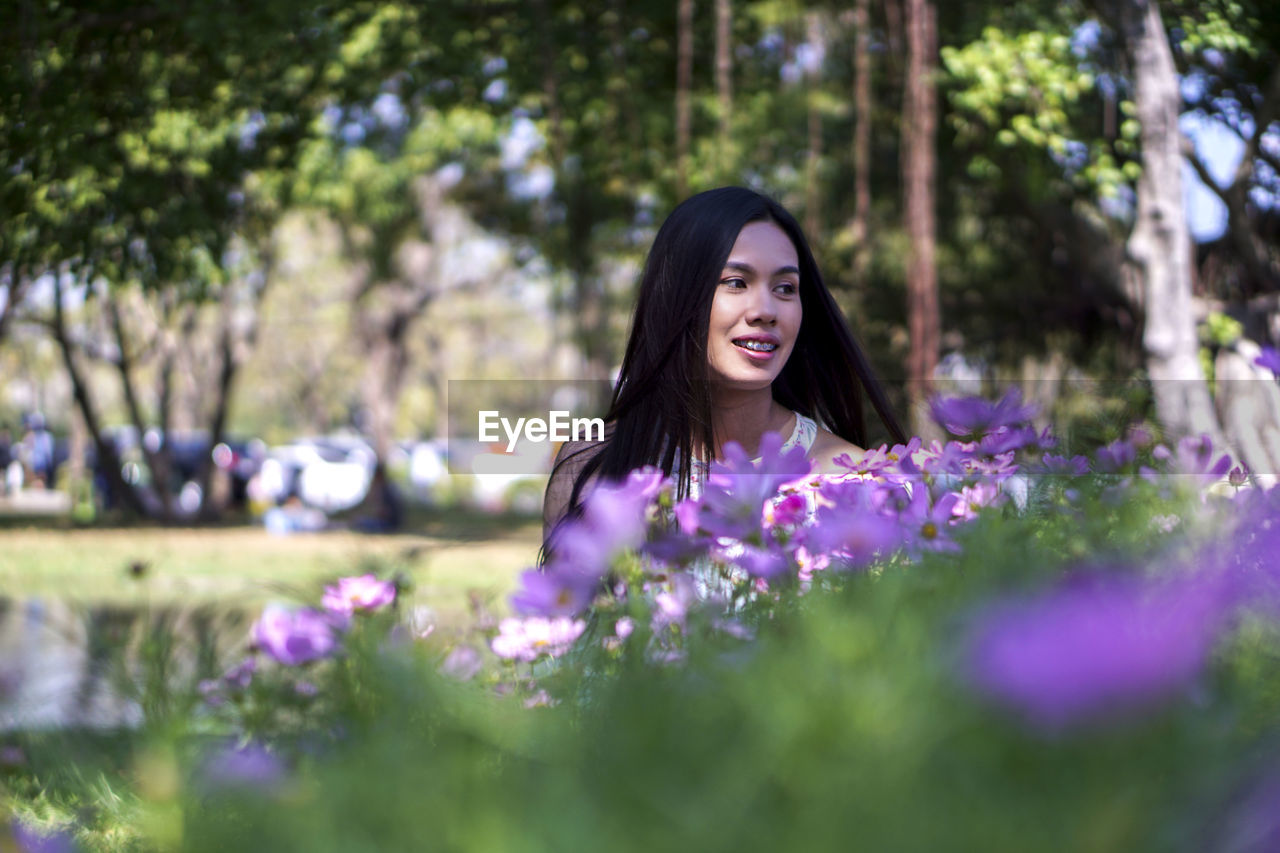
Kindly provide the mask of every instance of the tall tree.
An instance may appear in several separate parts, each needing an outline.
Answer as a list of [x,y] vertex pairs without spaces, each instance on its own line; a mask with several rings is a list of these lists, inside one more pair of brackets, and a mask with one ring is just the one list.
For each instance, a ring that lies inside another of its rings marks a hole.
[[717,173],[723,176],[730,166],[732,146],[732,120],[733,98],[732,79],[733,61],[732,56],[733,44],[732,35],[733,31],[732,0],[715,0],[716,26],[715,32],[716,72],[716,89],[718,113],[717,136]]
[[694,50],[693,31],[694,0],[677,0],[677,73],[675,103],[675,114],[676,195],[681,198],[688,194],[690,149],[692,134],[692,99]]
[[853,251],[852,277],[855,286],[863,286],[870,253],[869,239],[870,201],[870,169],[872,104],[869,0],[855,0],[852,17],[853,33],[853,65],[854,83],[853,96],[854,124],[851,154],[854,172],[854,206],[849,228]]
[[805,15],[807,58],[805,70],[807,113],[807,144],[806,159],[805,224],[808,233],[816,235],[820,232],[821,218],[821,196],[819,174],[822,155],[822,135],[821,92],[822,73],[826,52],[826,39],[824,18],[818,10],[808,10]]
[[1225,444],[1201,365],[1192,304],[1192,253],[1182,186],[1182,146],[1178,118],[1181,105],[1180,83],[1156,0],[1126,0],[1118,7],[1132,74],[1136,116],[1141,125],[1142,174],[1138,180],[1135,223],[1125,247],[1142,296],[1144,319],[1143,344],[1158,417],[1163,427],[1174,436],[1209,434],[1219,447]]
[[939,358],[941,328],[935,255],[936,247],[935,199],[936,187],[936,138],[937,112],[934,76],[936,63],[936,11],[931,0],[906,0],[904,20],[907,37],[907,60],[902,120],[902,150],[905,228],[910,242],[907,276],[908,321],[910,344],[907,371],[913,405],[913,421],[918,432],[925,428],[923,412],[918,404],[930,390],[933,373]]

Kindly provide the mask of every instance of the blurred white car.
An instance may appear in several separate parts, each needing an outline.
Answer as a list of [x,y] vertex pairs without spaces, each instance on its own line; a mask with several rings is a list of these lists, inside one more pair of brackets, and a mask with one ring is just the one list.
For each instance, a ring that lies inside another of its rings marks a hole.
[[258,494],[266,501],[276,503],[295,495],[307,505],[331,513],[348,509],[358,504],[367,495],[376,461],[376,455],[370,446],[358,436],[337,435],[300,439],[288,445],[270,448],[259,472]]

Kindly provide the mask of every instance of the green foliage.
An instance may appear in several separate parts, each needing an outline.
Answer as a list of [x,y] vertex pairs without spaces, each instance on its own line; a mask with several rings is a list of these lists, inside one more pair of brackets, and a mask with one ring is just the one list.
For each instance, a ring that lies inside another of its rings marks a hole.
[[1263,11],[1249,4],[1229,0],[1213,0],[1194,4],[1194,8],[1183,11],[1177,19],[1181,34],[1179,47],[1189,55],[1202,59],[1205,51],[1212,50],[1224,54],[1239,54],[1256,59],[1262,51],[1254,36],[1259,27],[1258,15]]
[[[78,812],[83,838],[96,849],[272,850],[349,851],[446,847],[461,850],[707,850],[848,849],[851,839],[872,849],[1025,850],[1031,837],[1037,850],[1194,850],[1229,831],[1262,757],[1273,751],[1280,637],[1269,620],[1251,616],[1220,650],[1213,666],[1190,693],[1046,735],[968,688],[967,636],[990,605],[1009,595],[1042,588],[1082,563],[1098,571],[1166,571],[1203,541],[1202,505],[1139,483],[1126,501],[1103,500],[1112,483],[1084,484],[1081,497],[1048,480],[1038,484],[1026,515],[990,515],[964,531],[964,553],[885,565],[866,575],[818,576],[809,592],[759,597],[734,616],[757,635],[745,642],[704,621],[691,621],[679,639],[684,658],[674,665],[658,653],[642,617],[628,644],[608,646],[596,640],[560,668],[491,667],[475,681],[462,684],[440,674],[442,645],[387,641],[385,619],[361,617],[341,659],[296,673],[266,667],[239,717],[290,769],[284,781],[242,787],[211,784],[205,773],[210,756],[226,746],[223,710],[96,739],[73,733],[20,738],[30,762],[11,776],[9,804],[56,821]],[[525,707],[531,675],[561,700],[552,707]],[[322,686],[314,701],[289,691],[299,677]],[[641,618],[643,604],[615,604]]]
[[[999,179],[1002,171],[990,152],[994,141],[995,151],[1020,149],[1051,158],[1075,186],[1104,197],[1113,195],[1136,177],[1132,166],[1116,156],[1133,155],[1138,131],[1136,122],[1130,118],[1120,126],[1120,139],[1108,140],[1093,136],[1082,118],[1096,87],[1096,66],[1086,51],[1072,44],[1072,35],[1085,22],[1069,12],[1080,13],[1069,5],[1066,11],[1044,22],[1046,28],[1011,32],[994,25],[984,28],[979,39],[959,47],[943,46],[940,56],[948,73],[948,97],[954,110],[949,117],[960,143],[977,147],[968,164],[968,173],[980,183]],[[1119,109],[1128,115],[1133,106],[1125,100]]]
[[1243,323],[1228,315],[1215,311],[1209,313],[1201,330],[1201,339],[1217,347],[1231,346],[1243,335]]

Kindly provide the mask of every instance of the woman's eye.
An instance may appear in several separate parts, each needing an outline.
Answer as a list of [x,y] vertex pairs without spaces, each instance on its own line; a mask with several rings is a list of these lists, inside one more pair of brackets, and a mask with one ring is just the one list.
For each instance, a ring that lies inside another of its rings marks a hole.
[[735,289],[747,287],[744,279],[737,277],[728,278],[722,279],[721,284],[728,286]]
[[789,282],[780,282],[775,287],[776,291],[784,295],[795,295],[798,291],[798,287],[795,283]]

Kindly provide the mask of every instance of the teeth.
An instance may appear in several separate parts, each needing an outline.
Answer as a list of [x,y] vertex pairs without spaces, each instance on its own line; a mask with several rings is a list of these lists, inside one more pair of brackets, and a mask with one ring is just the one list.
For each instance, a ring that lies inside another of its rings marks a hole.
[[776,349],[777,345],[760,341],[748,340],[750,341],[742,341],[734,342],[740,346],[754,351],[765,352],[770,352]]

